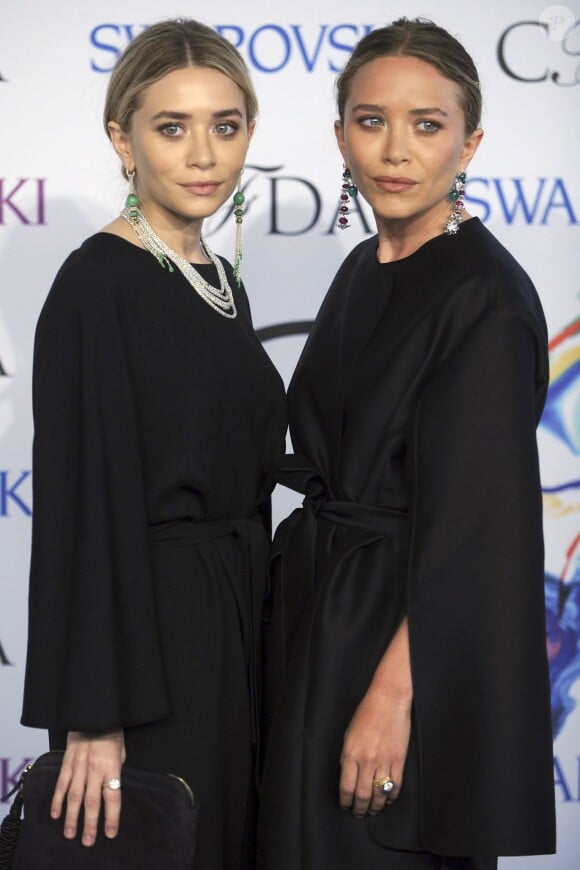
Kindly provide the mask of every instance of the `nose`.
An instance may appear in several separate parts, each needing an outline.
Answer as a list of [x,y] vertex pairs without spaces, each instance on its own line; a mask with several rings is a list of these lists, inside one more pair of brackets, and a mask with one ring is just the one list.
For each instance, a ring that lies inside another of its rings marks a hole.
[[409,149],[408,132],[405,125],[396,123],[392,123],[386,128],[383,152],[383,160],[388,163],[395,165],[409,161]]
[[188,153],[187,154],[187,166],[196,166],[202,169],[207,169],[215,164],[215,155],[211,136],[210,132],[204,129],[194,130],[190,133]]

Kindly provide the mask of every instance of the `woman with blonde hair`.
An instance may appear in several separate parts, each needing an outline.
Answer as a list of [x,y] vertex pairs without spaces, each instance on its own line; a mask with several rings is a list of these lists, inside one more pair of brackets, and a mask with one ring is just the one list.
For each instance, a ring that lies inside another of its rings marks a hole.
[[208,27],[188,19],[153,24],[128,45],[111,74],[105,109],[105,125],[130,186],[123,214],[72,252],[58,273],[38,321],[34,363],[34,513],[30,592],[29,644],[22,724],[49,729],[51,747],[66,750],[50,813],[62,821],[65,839],[80,838],[88,849],[95,843],[99,816],[104,813],[104,834],[113,839],[122,823],[123,764],[184,777],[200,803],[195,870],[251,870],[254,866],[254,771],[258,721],[259,643],[269,516],[268,468],[283,445],[285,422],[283,386],[253,330],[246,295],[239,277],[239,249],[234,267],[212,252],[202,235],[202,222],[234,195],[232,226],[241,227],[244,195],[238,187],[257,112],[256,98],[244,62],[231,44]]
[[466,174],[482,138],[480,81],[472,59],[456,38],[430,21],[404,19],[370,33],[356,46],[338,81],[337,143],[345,165],[340,197],[339,225],[346,228],[351,201],[360,191],[373,210],[378,233],[355,247],[343,263],[323,303],[289,388],[290,427],[295,454],[280,462],[277,478],[306,497],[276,533],[268,652],[268,737],[263,776],[258,867],[268,870],[493,870],[499,855],[546,853],[554,850],[554,801],[543,587],[542,507],[535,433],[548,385],[546,325],[537,293],[523,269],[482,224],[463,209]]

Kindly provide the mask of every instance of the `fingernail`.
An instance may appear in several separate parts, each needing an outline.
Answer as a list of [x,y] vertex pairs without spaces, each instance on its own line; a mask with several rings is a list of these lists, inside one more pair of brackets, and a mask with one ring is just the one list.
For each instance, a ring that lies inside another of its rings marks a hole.
[[84,834],[83,837],[82,841],[84,845],[88,846],[92,845],[93,841],[93,836],[88,834]]
[[115,837],[117,832],[115,828],[107,828],[106,830],[105,828],[105,833],[108,838],[113,838]]
[[74,838],[75,834],[75,829],[73,828],[65,828],[64,832],[64,836],[71,839]]

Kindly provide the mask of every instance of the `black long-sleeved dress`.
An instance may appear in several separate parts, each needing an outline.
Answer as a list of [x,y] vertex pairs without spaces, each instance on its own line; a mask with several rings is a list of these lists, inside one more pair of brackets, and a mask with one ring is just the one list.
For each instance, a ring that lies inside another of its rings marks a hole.
[[[51,729],[51,745],[63,747],[67,730],[125,729],[128,765],[179,774],[190,783],[200,802],[196,869],[251,870],[255,803],[253,787],[260,675],[260,625],[265,583],[270,488],[268,475],[274,456],[284,449],[285,407],[283,384],[254,333],[244,290],[236,288],[229,264],[226,268],[239,313],[230,321],[212,310],[177,271],[162,270],[151,254],[118,237],[100,232],[86,241],[62,266],[42,311],[36,332],[34,370],[34,507],[29,614],[29,640],[22,724]],[[211,283],[218,284],[215,266],[197,267]]]
[[[264,762],[259,870],[384,870],[392,866],[383,847],[455,856],[483,856],[551,852],[554,847],[554,803],[543,587],[542,511],[535,432],[548,382],[546,327],[540,303],[528,276],[476,218],[465,222],[456,237],[438,236],[401,261],[379,264],[376,237],[357,245],[341,267],[321,308],[289,389],[290,428],[295,452],[280,463],[278,479],[305,495],[304,503],[278,530],[274,546],[266,721],[269,738]],[[360,822],[338,809],[339,760],[344,732],[404,614],[408,616],[414,697],[411,741],[400,799],[381,813]]]

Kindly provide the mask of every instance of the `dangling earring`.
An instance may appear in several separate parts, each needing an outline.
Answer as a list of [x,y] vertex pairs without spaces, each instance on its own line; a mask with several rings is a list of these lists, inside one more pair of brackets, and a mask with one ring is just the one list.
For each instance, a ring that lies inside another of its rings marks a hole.
[[456,175],[452,188],[448,195],[452,206],[452,210],[444,226],[444,232],[448,235],[456,235],[462,222],[462,213],[465,206],[464,200],[466,175],[463,171]]
[[352,179],[350,170],[345,166],[342,176],[341,195],[340,193],[339,203],[337,227],[341,229],[347,228],[351,226],[348,219],[350,212],[348,202],[350,197],[354,200],[358,194],[358,189]]
[[239,288],[241,281],[240,272],[241,262],[243,257],[242,244],[242,224],[245,213],[244,205],[245,201],[245,196],[241,189],[241,182],[242,172],[240,175],[237,190],[233,197],[234,214],[236,225],[235,243],[234,264],[233,271],[236,282]]
[[136,218],[139,212],[139,200],[135,190],[134,180],[135,178],[135,171],[126,170],[126,176],[129,183],[129,192],[126,198],[125,205],[126,209],[128,210],[129,218]]

